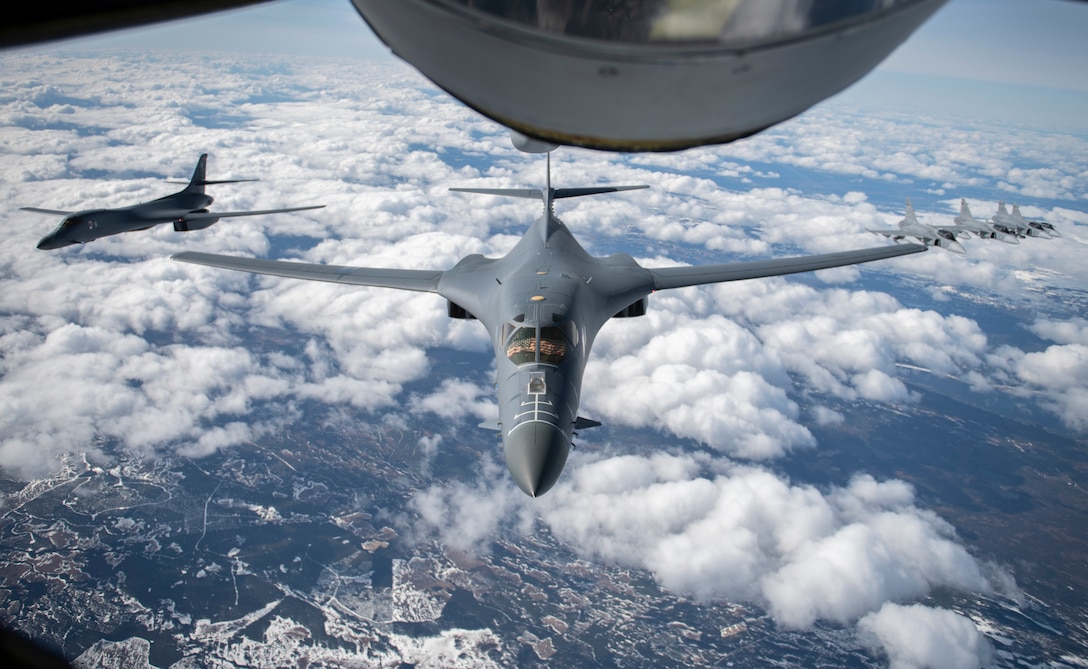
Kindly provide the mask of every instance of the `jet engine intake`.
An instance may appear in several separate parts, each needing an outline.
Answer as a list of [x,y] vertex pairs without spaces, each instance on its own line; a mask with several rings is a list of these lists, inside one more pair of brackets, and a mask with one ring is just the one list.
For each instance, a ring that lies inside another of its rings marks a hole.
[[[209,227],[220,220],[218,219],[197,219],[189,221],[183,219],[174,220],[174,232],[179,233],[185,233],[197,230],[203,230],[203,228]],[[206,212],[198,212],[201,213],[208,213]]]
[[641,298],[616,314],[615,314],[614,318],[627,318],[644,316],[646,314],[647,302],[647,298]]
[[476,317],[459,305],[447,299],[447,313],[450,318],[469,320],[476,320]]

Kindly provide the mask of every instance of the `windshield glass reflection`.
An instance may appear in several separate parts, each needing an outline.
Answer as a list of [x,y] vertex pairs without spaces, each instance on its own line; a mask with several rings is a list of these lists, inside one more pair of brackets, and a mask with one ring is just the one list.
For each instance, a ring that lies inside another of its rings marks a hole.
[[915,0],[439,0],[459,5],[547,32],[615,42],[639,43],[656,42],[718,42],[726,45],[778,41],[839,22],[857,19],[867,14],[880,12]]
[[562,328],[557,326],[535,327],[516,327],[507,323],[504,329],[505,352],[509,360],[518,366],[538,362],[551,365],[559,365],[568,357],[568,340]]

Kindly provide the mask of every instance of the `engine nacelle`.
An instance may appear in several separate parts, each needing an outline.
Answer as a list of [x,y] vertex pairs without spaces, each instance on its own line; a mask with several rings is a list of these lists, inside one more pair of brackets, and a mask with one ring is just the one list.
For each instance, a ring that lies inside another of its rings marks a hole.
[[627,318],[644,316],[646,314],[647,298],[641,298],[616,314],[615,314],[614,318]]
[[[195,230],[199,230],[207,228],[216,223],[220,219],[214,218],[204,218],[189,220],[184,219],[174,220],[173,227],[176,232],[186,232]],[[194,213],[207,213],[207,210],[200,210]]]
[[475,316],[468,312],[462,307],[451,301],[447,300],[447,313],[450,318],[469,320],[476,320]]

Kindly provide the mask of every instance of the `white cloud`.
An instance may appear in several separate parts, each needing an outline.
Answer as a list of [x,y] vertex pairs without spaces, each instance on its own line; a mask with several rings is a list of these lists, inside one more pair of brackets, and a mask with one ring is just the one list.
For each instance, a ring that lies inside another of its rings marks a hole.
[[[553,533],[583,554],[651,571],[664,588],[703,599],[754,599],[763,603],[781,626],[808,628],[818,619],[847,624],[889,602],[923,597],[935,586],[947,586],[989,593],[995,585],[985,574],[987,570],[959,544],[951,527],[936,515],[915,506],[911,487],[900,481],[879,482],[866,475],[856,476],[848,486],[823,492],[809,485],[792,484],[761,468],[725,464],[694,457],[659,454],[655,456],[619,456],[586,463],[569,473],[544,500],[541,515]],[[1004,575],[995,584],[1006,588]]]
[[1059,344],[1075,344],[1088,345],[1088,321],[1080,317],[1076,317],[1069,320],[1061,321],[1049,319],[1039,319],[1030,327],[1031,331],[1041,337],[1055,342]]
[[988,666],[993,659],[993,649],[972,621],[954,612],[920,605],[902,605],[887,603],[877,611],[859,620],[858,627],[868,638],[870,647],[888,657],[889,669],[976,669],[981,666]]
[[[513,152],[499,128],[429,88],[402,66],[294,61],[270,77],[245,60],[57,56],[55,62],[9,52],[0,56],[10,83],[0,95],[0,224],[11,232],[0,255],[0,465],[29,475],[49,469],[64,451],[105,449],[105,441],[146,450],[169,449],[195,456],[259,437],[268,426],[253,417],[272,403],[289,422],[303,399],[378,413],[392,406],[457,422],[494,416],[491,391],[474,379],[436,376],[427,349],[489,350],[489,338],[477,322],[449,320],[438,297],[264,278],[170,263],[165,256],[186,248],[341,264],[446,268],[468,253],[504,254],[539,210],[520,200],[447,193],[451,185],[540,186],[544,164]],[[995,348],[979,323],[948,308],[915,308],[862,283],[872,274],[958,299],[983,291],[1020,295],[1057,282],[1083,291],[1087,213],[1040,204],[1024,213],[1054,221],[1066,237],[1012,246],[972,242],[967,259],[936,251],[873,266],[822,273],[819,289],[789,278],[656,293],[645,318],[609,323],[596,341],[583,389],[584,414],[622,426],[661,429],[734,457],[766,459],[816,445],[805,420],[824,426],[843,422],[836,400],[911,401],[897,363],[961,377],[976,389],[1010,387],[1056,412],[1074,430],[1087,430],[1086,325],[1080,317],[1038,319],[1030,330],[1055,344],[1041,351],[1019,344]],[[475,482],[444,481],[417,494],[402,521],[413,536],[480,551],[505,532],[526,533],[540,522],[579,553],[651,571],[664,587],[703,598],[756,598],[785,626],[806,627],[818,619],[850,623],[860,618],[892,661],[922,667],[945,645],[982,657],[970,633],[943,638],[929,624],[945,617],[886,604],[915,600],[939,585],[978,591],[1007,589],[1007,578],[977,561],[938,516],[919,507],[908,484],[856,476],[847,487],[824,489],[704,455],[589,457],[578,452],[557,488],[533,504],[515,487],[500,462],[485,456]],[[908,193],[920,182],[1072,199],[1086,191],[1078,139],[966,131],[896,118],[868,119],[820,109],[751,140],[720,148],[630,158],[566,148],[555,155],[555,184],[651,183],[650,190],[561,202],[558,214],[594,248],[622,246],[658,265],[841,250],[881,243],[864,229],[894,223],[902,213],[881,209],[853,181],[834,193],[817,184],[803,192],[743,160],[897,183]],[[204,231],[180,235],[166,228],[115,237],[57,253],[36,252],[33,244],[57,221],[15,211],[16,207],[120,206],[170,193],[159,177],[186,176],[202,151],[212,152],[210,178],[261,177],[261,182],[212,189],[222,210],[327,203],[321,211],[220,223]],[[885,624],[922,625],[927,645],[912,656]],[[425,460],[451,442],[439,433],[419,439]],[[918,211],[928,223],[948,220],[958,197],[949,196],[948,211]],[[168,70],[188,85],[171,86],[148,74]],[[750,180],[741,192],[721,187],[722,179]],[[994,201],[971,201],[981,217]],[[417,383],[434,375],[429,391]]]
[[610,324],[599,338],[585,373],[584,390],[586,410],[602,419],[640,427],[664,427],[678,436],[695,439],[723,452],[747,458],[761,459],[778,456],[794,448],[811,447],[815,442],[809,431],[796,422],[800,410],[783,387],[790,385],[783,366],[773,351],[766,350],[754,336],[723,317],[715,316],[695,320],[681,313],[687,302],[681,297],[654,300],[651,313],[635,322]]

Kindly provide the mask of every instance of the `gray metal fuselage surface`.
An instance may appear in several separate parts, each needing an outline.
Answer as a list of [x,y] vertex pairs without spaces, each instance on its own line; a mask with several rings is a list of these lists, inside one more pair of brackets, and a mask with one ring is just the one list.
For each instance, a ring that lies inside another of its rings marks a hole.
[[521,489],[534,497],[553,487],[566,462],[576,423],[583,372],[594,338],[608,319],[653,291],[653,276],[624,253],[597,259],[586,252],[561,221],[549,212],[540,218],[507,256],[497,260],[471,255],[443,275],[437,292],[480,320],[489,333],[495,350],[499,412],[498,427],[502,434],[504,453],[510,472]]

